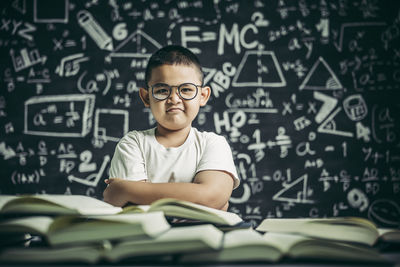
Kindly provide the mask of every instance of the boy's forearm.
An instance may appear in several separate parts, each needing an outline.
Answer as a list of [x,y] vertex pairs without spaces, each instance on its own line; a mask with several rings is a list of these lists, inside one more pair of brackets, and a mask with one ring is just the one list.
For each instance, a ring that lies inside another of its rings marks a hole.
[[227,209],[229,199],[231,195],[233,186],[233,180],[231,176],[225,172],[209,170],[197,173],[192,183],[151,183],[140,181],[134,181],[115,178],[105,179],[108,185],[103,194],[105,201],[117,206],[123,206],[129,202],[136,204],[150,204],[155,201],[162,198],[174,198],[184,200],[219,209]]
[[194,183],[146,183],[130,181],[126,181],[126,185],[123,190],[127,202],[139,204],[150,204],[159,199],[168,197],[185,200],[215,208],[220,209],[226,204],[229,198],[227,199],[216,194],[214,195],[206,185]]

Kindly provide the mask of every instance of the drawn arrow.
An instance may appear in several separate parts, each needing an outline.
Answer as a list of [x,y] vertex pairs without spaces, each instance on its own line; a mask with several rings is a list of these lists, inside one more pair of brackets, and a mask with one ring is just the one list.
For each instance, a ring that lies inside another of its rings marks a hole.
[[107,165],[110,160],[110,156],[109,155],[105,155],[103,161],[103,162],[98,173],[95,173],[90,175],[85,178],[79,178],[69,174],[68,179],[71,182],[76,182],[90,186],[94,187],[97,186],[98,183],[103,174],[105,169]]

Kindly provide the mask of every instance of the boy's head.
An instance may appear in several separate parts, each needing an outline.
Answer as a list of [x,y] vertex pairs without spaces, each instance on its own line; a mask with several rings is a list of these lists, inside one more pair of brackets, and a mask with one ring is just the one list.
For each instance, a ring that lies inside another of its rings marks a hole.
[[175,45],[169,45],[155,52],[149,60],[146,70],[146,86],[139,89],[139,95],[145,106],[150,108],[153,115],[158,124],[158,129],[171,130],[189,129],[192,122],[198,114],[200,107],[206,105],[211,93],[211,88],[203,85],[203,75],[198,58],[189,50],[183,47]]
[[194,67],[198,71],[199,75],[199,79],[203,84],[203,77],[204,75],[201,69],[201,66],[198,57],[188,49],[184,47],[177,45],[169,45],[160,49],[153,54],[150,58],[147,65],[145,73],[145,83],[146,83],[145,87],[149,87],[148,82],[150,81],[153,69],[163,65],[182,65]]

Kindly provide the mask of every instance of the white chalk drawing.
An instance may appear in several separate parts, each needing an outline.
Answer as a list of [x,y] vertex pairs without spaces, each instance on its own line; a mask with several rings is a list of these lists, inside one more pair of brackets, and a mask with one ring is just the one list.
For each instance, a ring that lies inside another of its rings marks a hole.
[[368,208],[369,204],[369,200],[366,194],[361,190],[357,188],[354,188],[348,192],[347,196],[347,200],[350,206],[353,208],[357,209],[361,212],[365,211]]
[[311,204],[315,202],[314,200],[311,200],[307,198],[312,194],[312,189],[311,191],[308,187],[308,176],[309,175],[305,174],[300,177],[292,182],[287,184],[283,182],[283,188],[272,197],[273,200],[278,201],[293,203],[307,204]]
[[[276,57],[274,51],[256,51],[246,51],[238,67],[238,70],[234,77],[232,82],[232,86],[237,87],[245,86],[268,87],[282,87],[286,86],[286,81],[283,74]],[[245,70],[245,76],[241,72]]]
[[11,176],[11,180],[14,185],[19,184],[39,184],[41,175],[41,173],[40,173],[42,169],[38,170],[35,169],[29,172],[15,170],[12,174]]
[[14,69],[17,72],[30,67],[39,63],[45,64],[44,63],[46,62],[47,58],[46,56],[40,56],[38,49],[32,49],[29,53],[27,48],[23,48],[22,50],[21,48],[19,55],[16,55],[14,49],[10,49],[10,55],[13,63]]
[[[33,16],[34,22],[39,23],[68,23],[69,19],[69,0],[52,0],[51,2],[38,0],[34,0],[33,9]],[[49,3],[52,3],[51,7],[48,6]]]
[[[171,39],[172,33],[176,26],[184,22],[193,22],[200,23],[205,26],[216,25],[220,21],[221,17],[221,12],[219,8],[218,1],[212,1],[213,8],[212,9],[215,13],[209,20],[205,20],[201,12],[200,13],[198,9],[194,14],[199,14],[199,16],[192,16],[184,18],[179,14],[176,14],[178,20],[171,20],[171,22],[166,33],[167,41],[169,45],[173,43]],[[207,41],[214,40],[214,34],[216,33],[210,32],[203,32],[203,38],[191,38],[181,37],[183,47],[187,39],[194,40],[198,42],[202,42]],[[187,47],[193,51],[195,53],[199,50],[196,48]],[[191,2],[189,1],[181,3],[187,4]],[[203,3],[212,3],[210,1]]]
[[56,73],[61,77],[68,77],[76,75],[79,72],[80,68],[80,63],[83,62],[90,60],[87,56],[86,58],[83,53],[77,53],[79,54],[75,54],[62,58],[59,65],[56,68],[55,73]]
[[96,170],[97,168],[97,163],[95,162],[91,162],[93,157],[93,155],[91,151],[90,150],[86,150],[80,153],[80,160],[82,161],[79,165],[78,169],[80,173],[85,172],[91,172]]
[[217,70],[216,68],[212,68],[202,67],[202,72],[204,73],[203,84],[207,84],[206,85],[210,83],[215,74],[216,74]]
[[356,135],[357,139],[361,139],[361,137],[364,141],[365,142],[370,142],[371,140],[371,130],[368,126],[364,126],[361,122],[357,122],[356,125]]
[[2,155],[5,161],[6,160],[16,156],[17,155],[16,153],[11,147],[7,146],[5,142],[1,142],[0,145],[0,155]]
[[139,29],[130,35],[122,42],[109,54],[108,58],[109,62],[113,57],[118,58],[118,57],[125,58],[143,58],[148,59],[151,55],[151,54],[162,47],[159,43],[143,31]]
[[[235,75],[236,71],[236,67],[232,65],[233,64],[229,62],[225,62],[222,66],[222,70],[218,70],[214,68],[205,68],[207,67],[202,68],[203,71],[205,75],[204,74],[204,79],[203,84],[210,84],[210,86],[212,90],[212,94],[217,98],[221,95],[219,94],[222,93],[226,91],[230,88],[231,82],[231,78]],[[263,90],[260,87],[259,89]]]
[[230,197],[229,202],[235,204],[245,203],[250,199],[251,195],[251,191],[250,186],[246,183],[244,183],[242,184],[243,192],[242,196],[238,197]]
[[276,146],[278,146],[280,149],[280,158],[285,158],[288,154],[289,148],[293,147],[292,146],[292,142],[291,139],[289,135],[286,135],[286,131],[284,127],[280,126],[278,129],[278,133],[276,137],[275,136],[275,141],[268,140],[266,144],[268,148],[272,148]]
[[20,12],[21,14],[25,15],[27,10],[26,7],[26,0],[14,0],[12,4],[12,7],[16,10]]
[[128,36],[127,24],[124,22],[120,23],[118,23],[118,24],[114,26],[113,32],[112,36],[113,34],[114,39],[119,40],[117,41],[122,41],[124,39]]
[[316,153],[316,151],[312,149],[311,148],[311,143],[307,141],[305,142],[300,142],[296,147],[296,153],[297,155],[302,157],[308,155],[315,155]]
[[314,91],[314,95],[313,93],[314,98],[318,100],[323,102],[323,103],[320,109],[315,117],[315,121],[318,123],[321,123],[333,110],[336,106],[338,101],[337,100],[336,98],[323,94],[317,91]]
[[34,69],[35,68],[30,68],[28,76],[28,79],[25,81],[29,84],[30,83],[38,83],[36,84],[43,83],[50,83],[51,81],[50,76],[49,69],[45,68],[41,70],[39,70],[35,72]]
[[328,171],[324,168],[321,173],[319,178],[318,181],[323,183],[323,192],[324,192],[328,191],[331,187],[331,183],[336,183],[339,181],[339,177],[336,175],[330,175]]
[[[400,23],[396,12],[367,0],[357,0],[358,6],[348,6],[348,1],[336,1],[334,6],[322,0],[316,5],[304,0],[293,5],[284,0],[276,0],[269,10],[266,1],[256,0],[246,6],[240,1],[170,1],[136,1],[62,0],[9,0],[2,8],[0,48],[3,52],[3,94],[0,98],[0,157],[6,180],[12,187],[0,189],[0,193],[23,188],[39,194],[56,190],[69,195],[80,193],[101,198],[100,188],[112,156],[108,151],[132,127],[153,127],[156,122],[149,109],[141,108],[137,94],[144,77],[144,70],[151,54],[165,44],[181,44],[197,54],[204,65],[204,83],[212,87],[212,103],[203,108],[196,120],[196,125],[223,135],[230,144],[242,185],[232,193],[230,209],[255,222],[267,217],[304,216],[316,217],[341,216],[350,212],[363,214],[379,225],[400,227],[400,204],[396,199],[400,189],[398,114],[399,105],[392,96],[400,86],[400,48],[396,46],[399,35]],[[146,112],[139,121],[132,121],[135,111]],[[25,111],[14,112],[19,97]],[[329,14],[333,9],[340,16],[334,22]],[[331,197],[330,201],[317,202],[328,193]],[[279,24],[271,14],[286,19]],[[284,167],[288,162],[297,174],[291,176],[291,168]],[[59,179],[61,188],[51,186]],[[355,12],[362,20],[354,20]],[[315,136],[307,140],[307,132]]]
[[396,142],[398,135],[395,129],[396,122],[396,116],[393,114],[398,114],[398,108],[394,110],[386,106],[381,106],[374,104],[372,108],[371,117],[371,126],[373,139],[380,144],[383,142],[387,143],[391,143]]
[[363,119],[367,116],[368,110],[367,106],[363,98],[360,94],[355,94],[357,95],[352,95],[347,97],[343,102],[343,104],[344,110],[349,118],[354,121],[359,121]]
[[194,53],[199,55],[202,51],[201,49],[194,47],[189,47],[190,42],[191,43],[203,43],[209,41],[213,41],[217,40],[217,33],[212,31],[205,31],[201,32],[202,28],[199,26],[181,26],[180,30],[181,38],[181,45],[188,48],[189,49]]
[[368,210],[368,218],[380,225],[383,224],[387,226],[393,227],[397,227],[400,226],[400,208],[399,204],[391,200],[387,199],[380,199],[375,201],[371,204],[371,205]]
[[347,31],[351,28],[357,28],[376,27],[381,27],[386,26],[386,23],[384,22],[353,22],[351,23],[345,23],[341,25],[340,34],[339,38],[338,43],[334,42],[334,44],[339,52],[342,52],[343,48],[344,36],[346,31]]
[[104,70],[103,72],[97,73],[96,74],[90,73],[92,75],[88,75],[88,71],[86,70],[79,76],[77,84],[78,90],[84,94],[89,94],[98,92],[102,92],[102,95],[106,95],[110,89],[111,87],[111,81],[113,77],[111,77],[111,73],[116,78],[120,77],[117,71],[115,75],[114,72],[112,72]]
[[311,125],[311,120],[310,120],[304,116],[301,116],[293,121],[294,126],[297,131],[300,131]]
[[316,26],[317,30],[321,33],[321,38],[320,36],[321,43],[325,44],[329,43],[330,27],[329,28],[330,24],[329,17],[327,14],[325,14],[321,16],[320,20]]
[[322,57],[319,57],[312,67],[303,81],[299,88],[301,90],[305,89],[308,90],[340,90],[344,88],[330,67]]
[[109,155],[105,155],[101,166],[98,172],[90,175],[85,178],[82,178],[76,177],[73,175],[69,175],[68,178],[69,182],[75,182],[89,186],[94,187],[96,187],[101,178],[102,177],[107,165],[110,160],[110,156]]
[[246,112],[251,112],[259,110],[259,112],[264,113],[276,113],[279,111],[274,106],[273,102],[270,97],[269,92],[266,92],[263,88],[259,88],[254,92],[242,97],[237,97],[234,93],[230,93],[226,96],[225,100],[225,104],[229,111],[237,111],[242,110]]
[[278,109],[272,108],[231,108],[226,110],[227,112],[232,113],[242,112],[247,113],[278,113]]
[[100,25],[93,17],[89,12],[85,10],[82,10],[77,13],[77,17],[79,25],[84,29],[95,42],[101,50],[102,49],[112,51],[114,50],[112,39],[104,30]]
[[355,135],[351,132],[350,132],[339,130],[337,128],[335,120],[334,122],[334,117],[341,111],[341,107],[338,107],[322,124],[318,127],[317,131],[321,133],[324,133],[336,135],[348,137],[352,137]]
[[29,98],[24,104],[25,108],[24,113],[24,134],[34,135],[60,137],[84,137],[90,132],[92,125],[92,120],[94,107],[95,97],[94,95],[86,95],[77,94],[73,95],[41,96]]
[[[108,141],[117,142],[119,141],[121,137],[127,133],[129,129],[129,112],[125,110],[109,109],[96,109],[95,115],[94,128],[94,141],[97,146],[101,146]],[[107,116],[108,118],[107,122],[102,122],[102,116]],[[112,125],[107,123],[112,119]],[[120,124],[117,123],[120,122]]]

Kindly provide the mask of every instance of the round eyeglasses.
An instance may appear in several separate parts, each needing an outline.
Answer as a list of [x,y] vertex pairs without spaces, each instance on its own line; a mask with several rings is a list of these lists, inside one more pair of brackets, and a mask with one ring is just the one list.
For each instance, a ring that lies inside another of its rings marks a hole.
[[200,85],[196,85],[192,83],[184,83],[180,85],[176,86],[172,86],[167,84],[162,83],[158,83],[150,87],[152,90],[152,94],[154,98],[160,101],[164,100],[170,97],[170,96],[172,92],[172,87],[177,87],[177,90],[180,97],[185,100],[191,100],[195,98],[197,96],[198,92],[198,87],[203,87]]

